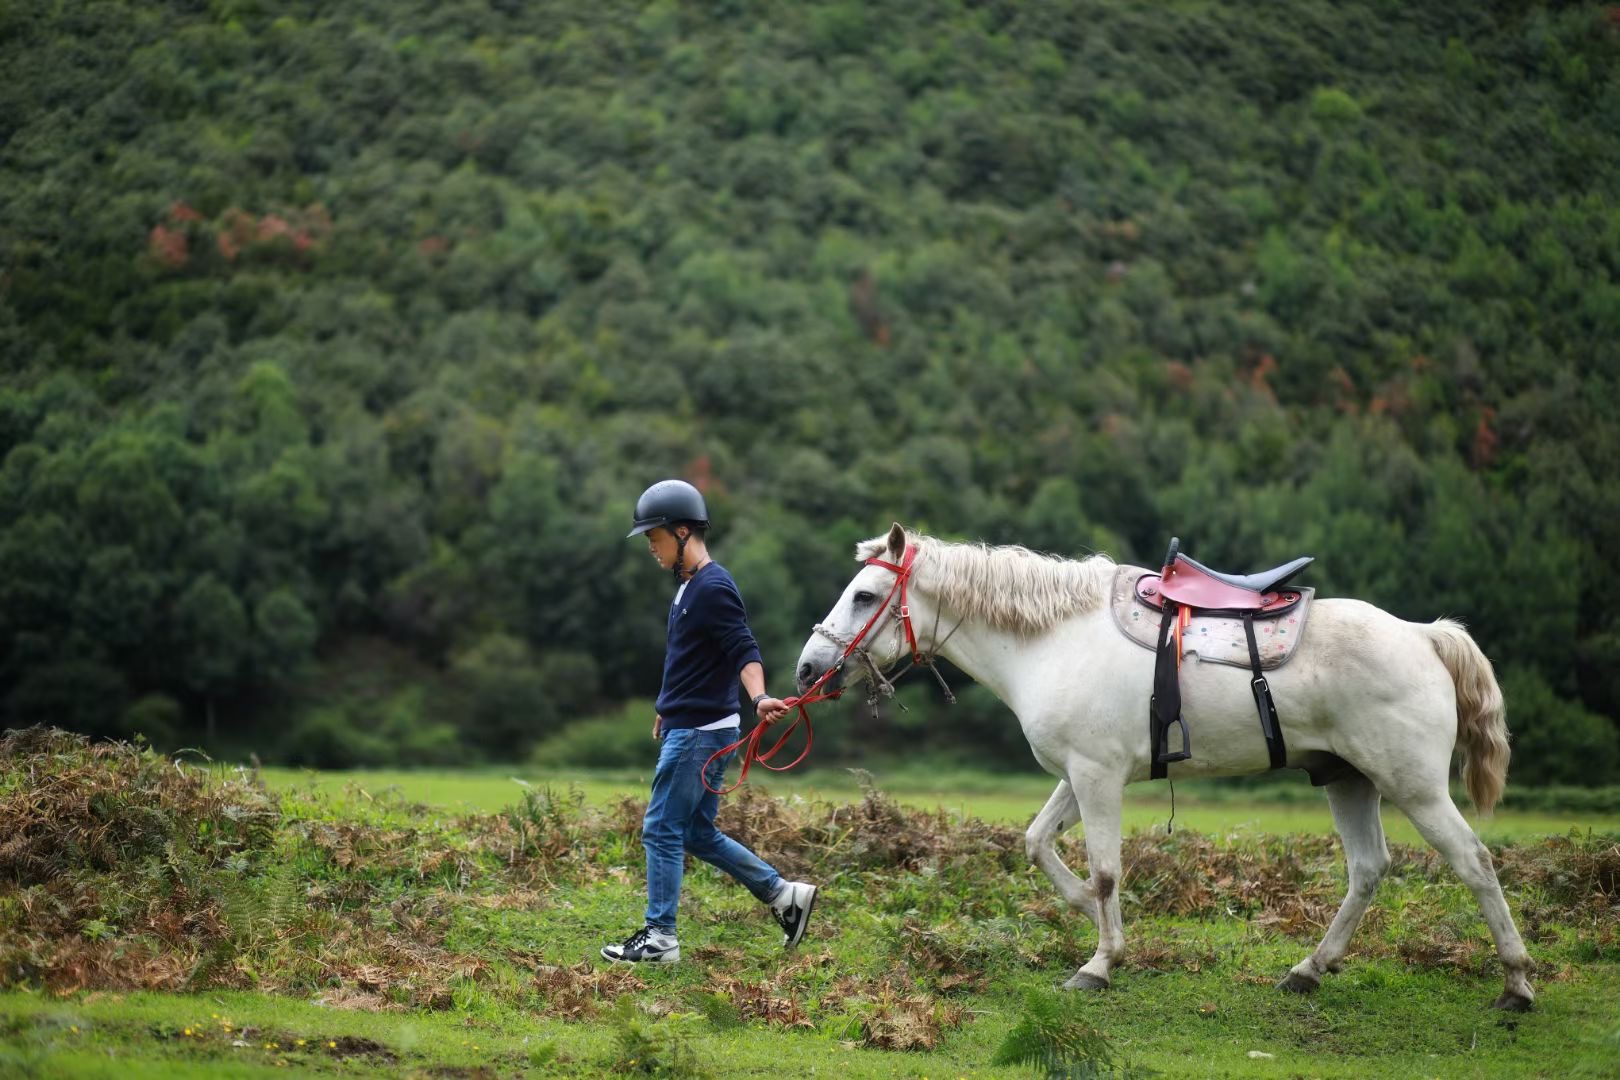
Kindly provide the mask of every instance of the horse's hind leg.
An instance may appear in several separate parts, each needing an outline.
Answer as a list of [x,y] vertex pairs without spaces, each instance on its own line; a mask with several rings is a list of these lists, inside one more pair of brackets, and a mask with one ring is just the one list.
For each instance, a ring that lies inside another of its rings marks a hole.
[[1056,839],[1080,820],[1080,813],[1068,781],[1060,781],[1052,795],[1026,831],[1026,849],[1029,859],[1044,872],[1070,907],[1081,912],[1095,923],[1098,916],[1093,884],[1078,877],[1059,857],[1055,849]]
[[1329,784],[1326,789],[1330,806],[1346,855],[1348,883],[1347,893],[1325,936],[1313,954],[1291,969],[1279,984],[1281,989],[1302,993],[1317,990],[1322,974],[1338,970],[1348,945],[1389,865],[1389,858],[1379,813],[1380,795],[1375,785],[1365,777],[1359,775]]
[[1490,929],[1507,978],[1504,991],[1495,1001],[1493,1007],[1522,1012],[1531,1008],[1535,996],[1528,977],[1534,966],[1512,919],[1496,875],[1491,854],[1474,833],[1442,784],[1437,789],[1408,797],[1398,797],[1394,791],[1387,792],[1428,842],[1437,849],[1473,892]]

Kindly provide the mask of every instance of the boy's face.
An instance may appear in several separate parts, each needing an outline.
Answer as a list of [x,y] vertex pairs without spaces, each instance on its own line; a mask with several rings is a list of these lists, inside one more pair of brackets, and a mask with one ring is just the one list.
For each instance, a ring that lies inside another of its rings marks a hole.
[[[665,527],[656,527],[645,533],[649,551],[662,569],[669,570],[674,566],[678,545],[676,533]],[[685,525],[676,527],[682,535],[689,531]]]

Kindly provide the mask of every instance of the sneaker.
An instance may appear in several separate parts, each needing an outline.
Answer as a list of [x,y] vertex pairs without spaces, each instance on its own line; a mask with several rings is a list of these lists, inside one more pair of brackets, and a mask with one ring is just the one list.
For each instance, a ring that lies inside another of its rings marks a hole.
[[676,937],[650,926],[646,926],[634,933],[621,944],[614,944],[603,947],[600,951],[601,956],[609,961],[635,963],[672,963],[678,961],[680,956]]
[[806,931],[818,889],[815,885],[799,882],[785,882],[770,903],[772,914],[785,933],[784,948],[792,948],[800,942]]

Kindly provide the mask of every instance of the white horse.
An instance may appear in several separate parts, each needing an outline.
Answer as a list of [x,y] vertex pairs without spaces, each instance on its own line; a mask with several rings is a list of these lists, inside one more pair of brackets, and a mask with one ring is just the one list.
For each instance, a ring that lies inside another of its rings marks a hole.
[[[935,651],[991,691],[1015,713],[1038,762],[1060,782],[1025,834],[1027,852],[1071,906],[1097,924],[1097,952],[1063,985],[1070,988],[1105,989],[1125,950],[1119,903],[1122,793],[1127,784],[1150,777],[1148,707],[1155,655],[1127,639],[1114,624],[1108,601],[1116,564],[1103,554],[1075,562],[1011,547],[948,543],[894,526],[888,535],[858,544],[857,558],[864,563],[801,652],[796,672],[802,689],[836,665],[865,626],[870,631],[851,655],[886,669],[909,653],[908,632],[924,655]],[[1488,814],[1502,793],[1509,754],[1503,702],[1489,661],[1460,625],[1444,618],[1428,624],[1405,622],[1361,600],[1317,599],[1294,659],[1268,674],[1292,766],[1338,765],[1343,775],[1325,786],[1348,865],[1348,893],[1320,945],[1281,980],[1281,989],[1308,993],[1339,966],[1389,861],[1379,811],[1381,796],[1398,806],[1476,895],[1506,971],[1506,987],[1494,1006],[1519,1012],[1531,1007],[1530,960],[1500,889],[1491,857],[1449,796],[1448,773],[1452,750],[1460,743],[1465,783],[1478,811]],[[1201,662],[1181,668],[1183,710],[1194,735],[1195,757],[1171,766],[1171,778],[1239,775],[1266,771],[1269,763],[1246,671]],[[1091,878],[1082,881],[1057,857],[1055,840],[1078,821],[1083,823]],[[904,590],[897,587],[908,546],[915,561]],[[852,683],[876,673],[858,663]],[[849,675],[847,666],[825,684],[832,688]]]

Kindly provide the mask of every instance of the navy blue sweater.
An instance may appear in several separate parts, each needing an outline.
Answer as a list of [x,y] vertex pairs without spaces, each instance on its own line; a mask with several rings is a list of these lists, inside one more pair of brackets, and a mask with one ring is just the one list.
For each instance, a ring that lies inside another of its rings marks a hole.
[[749,663],[762,660],[757,644],[747,624],[745,607],[734,580],[720,564],[711,561],[698,570],[677,594],[669,612],[666,653],[662,687],[656,705],[664,730],[700,727],[741,711],[740,671]]

